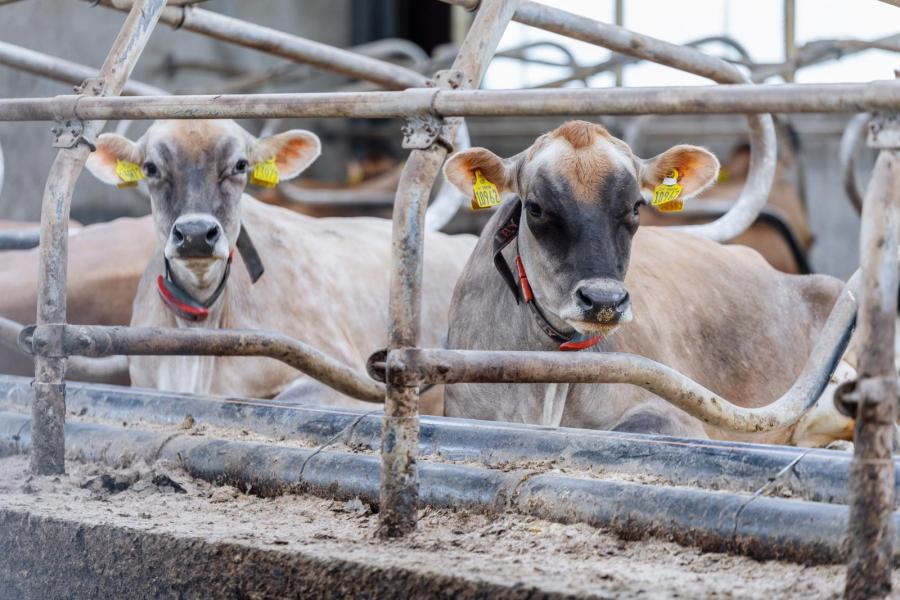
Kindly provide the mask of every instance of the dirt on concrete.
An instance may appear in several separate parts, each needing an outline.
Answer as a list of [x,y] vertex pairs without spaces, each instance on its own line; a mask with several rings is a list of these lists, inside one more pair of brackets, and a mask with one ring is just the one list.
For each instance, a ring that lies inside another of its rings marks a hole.
[[[844,566],[809,566],[699,551],[663,541],[625,541],[607,532],[582,524],[564,525],[512,514],[495,517],[448,510],[423,509],[418,531],[406,539],[385,541],[376,537],[377,513],[360,499],[338,502],[298,494],[263,499],[230,487],[219,487],[194,479],[171,465],[157,464],[122,470],[70,462],[65,477],[32,477],[25,457],[0,458],[0,555],[11,550],[20,555],[0,558],[0,598],[48,596],[57,569],[67,569],[69,597],[115,596],[117,586],[130,597],[262,597],[285,596],[326,597],[564,597],[583,596],[621,598],[839,598],[843,587]],[[46,543],[59,545],[44,557],[24,540],[3,537],[26,535],[47,536]],[[141,580],[129,581],[126,566],[130,556],[142,565]]]

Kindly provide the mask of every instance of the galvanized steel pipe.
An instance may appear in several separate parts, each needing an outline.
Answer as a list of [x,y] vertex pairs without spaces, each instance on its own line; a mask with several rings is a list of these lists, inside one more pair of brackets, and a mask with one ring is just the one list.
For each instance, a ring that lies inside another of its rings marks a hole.
[[865,113],[861,113],[851,118],[846,125],[841,137],[839,148],[839,157],[844,184],[844,189],[853,207],[858,214],[862,213],[863,195],[859,188],[856,176],[856,155],[859,151],[872,115]]
[[[89,144],[76,141],[73,146],[59,151],[49,173],[42,203],[38,290],[37,322],[40,326],[66,323],[67,247],[69,210],[74,187],[91,150]],[[32,411],[34,426],[34,439],[30,462],[32,471],[38,474],[59,474],[64,472],[65,375],[66,361],[60,347],[52,356],[38,356],[35,360],[35,398]],[[146,44],[165,4],[165,0],[137,0],[128,15],[99,73],[103,88],[90,92],[111,95],[120,93]],[[93,140],[102,131],[105,121],[84,122],[82,139]]]
[[386,379],[389,385],[417,386],[427,383],[626,383],[644,388],[707,424],[727,430],[754,433],[778,430],[793,426],[821,395],[848,343],[856,316],[856,295],[860,277],[856,273],[845,286],[826,321],[799,377],[787,393],[765,406],[753,409],[739,407],[671,368],[650,359],[630,354],[593,352],[578,353],[401,349],[389,353],[386,365]]

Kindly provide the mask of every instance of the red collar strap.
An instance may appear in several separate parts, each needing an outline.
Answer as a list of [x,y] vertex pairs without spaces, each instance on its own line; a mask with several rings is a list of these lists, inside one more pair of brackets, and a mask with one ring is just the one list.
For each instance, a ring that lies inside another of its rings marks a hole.
[[523,300],[531,312],[539,328],[550,338],[559,344],[559,351],[577,351],[592,347],[602,341],[603,335],[582,335],[574,331],[570,333],[559,331],[546,317],[536,301],[521,258],[517,252],[515,262],[518,277],[514,276],[501,252],[504,248],[517,239],[522,205],[520,200],[516,200],[501,207],[500,224],[494,236],[493,245],[493,258],[495,266],[519,304]]
[[[165,306],[175,314],[183,319],[195,322],[200,322],[208,318],[210,308],[222,294],[228,279],[235,249],[231,250],[227,262],[225,272],[221,281],[209,299],[203,302],[196,300],[180,286],[171,271],[168,260],[164,258],[165,268],[165,276],[159,275],[157,279],[158,292]],[[251,279],[251,283],[255,284],[263,274],[265,269],[246,228],[242,222],[240,232],[237,239],[236,246],[248,271]]]
[[176,315],[186,320],[194,322],[203,322],[209,315],[209,308],[216,302],[223,292],[229,276],[234,251],[232,250],[228,258],[222,279],[213,293],[208,299],[202,302],[195,299],[179,285],[170,269],[168,259],[164,259],[165,267],[165,276],[159,275],[157,279],[158,293],[165,306]]

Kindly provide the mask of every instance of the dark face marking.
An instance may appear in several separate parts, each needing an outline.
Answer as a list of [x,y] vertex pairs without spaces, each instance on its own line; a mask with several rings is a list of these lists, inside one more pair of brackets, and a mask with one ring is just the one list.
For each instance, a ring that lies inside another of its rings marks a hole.
[[558,315],[569,321],[579,321],[610,326],[618,323],[629,311],[627,291],[623,283],[629,262],[632,238],[639,225],[638,208],[643,202],[638,185],[633,175],[623,167],[611,171],[603,180],[594,198],[576,199],[570,183],[559,175],[538,172],[525,192],[523,213],[530,239],[528,245],[531,255],[522,257],[530,271],[540,271],[540,285],[550,307],[557,307]]

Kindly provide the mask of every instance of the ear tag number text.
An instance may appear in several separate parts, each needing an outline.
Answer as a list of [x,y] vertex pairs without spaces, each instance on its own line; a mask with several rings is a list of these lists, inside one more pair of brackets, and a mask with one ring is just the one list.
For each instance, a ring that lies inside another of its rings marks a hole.
[[654,188],[652,201],[652,205],[657,207],[662,212],[675,212],[683,210],[684,202],[679,197],[683,187],[678,183],[679,173],[677,169],[672,169],[668,176],[664,179],[662,183]]
[[475,175],[476,179],[473,188],[474,195],[471,201],[471,206],[473,210],[480,210],[496,206],[502,203],[502,199],[496,185],[485,178],[479,170],[475,170]]
[[276,164],[276,160],[274,156],[263,162],[257,163],[254,167],[250,177],[250,182],[256,185],[270,188],[276,186],[279,182],[279,173]]

